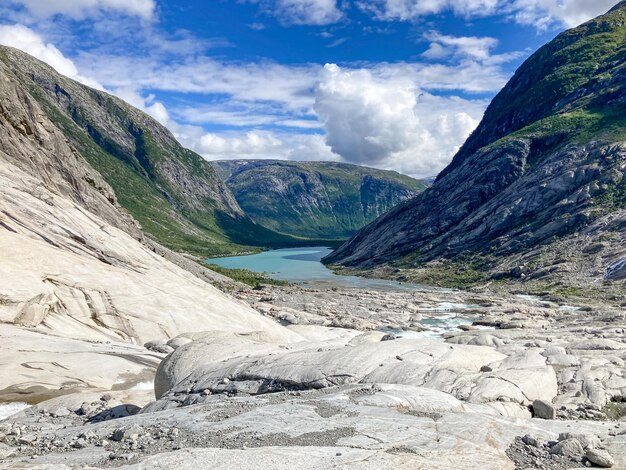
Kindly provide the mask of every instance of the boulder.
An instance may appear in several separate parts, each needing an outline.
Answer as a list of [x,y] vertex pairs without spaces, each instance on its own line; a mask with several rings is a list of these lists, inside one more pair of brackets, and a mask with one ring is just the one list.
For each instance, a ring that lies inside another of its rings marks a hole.
[[[379,383],[421,385],[451,393],[462,399],[469,393],[472,378],[484,364],[501,360],[505,357],[492,348],[460,345],[454,346],[436,341],[400,339],[393,341],[360,344],[327,350],[291,350],[247,340],[235,352],[223,347],[215,349],[215,342],[200,350],[195,342],[181,347],[163,361],[157,372],[155,383],[157,397],[161,396],[170,388],[174,394],[203,391],[236,393],[237,391],[254,394],[293,389],[315,389],[351,383]],[[222,381],[225,377],[231,379],[227,385]],[[430,383],[425,383],[427,375]],[[234,344],[231,337],[230,347]]]
[[578,460],[582,458],[585,452],[581,444],[578,440],[573,438],[569,438],[558,442],[550,448],[550,453],[571,459]]
[[554,406],[549,402],[541,399],[537,399],[533,401],[532,406],[533,417],[545,419],[556,419],[556,410]]
[[585,455],[588,460],[592,463],[599,466],[604,468],[608,468],[612,467],[615,463],[613,458],[607,451],[599,449],[590,448],[586,451]]

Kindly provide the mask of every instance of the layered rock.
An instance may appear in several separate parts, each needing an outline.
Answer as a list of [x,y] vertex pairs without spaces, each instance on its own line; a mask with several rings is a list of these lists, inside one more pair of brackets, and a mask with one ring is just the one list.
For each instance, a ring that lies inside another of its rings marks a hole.
[[[228,297],[205,281],[204,270],[198,266],[194,274],[167,260],[172,259],[184,266],[183,260],[152,243],[142,244],[143,236],[138,225],[119,205],[112,189],[73,147],[23,86],[0,60],[0,247],[0,335],[7,340],[1,385],[7,397],[47,396],[62,388],[64,393],[72,390],[93,387],[108,389],[119,380],[129,386],[139,380],[149,380],[161,357],[133,345],[159,338],[169,338],[186,331],[213,329],[243,333],[261,331],[278,341],[290,342],[301,338],[262,316],[244,304]],[[89,342],[105,342],[98,346]]]
[[417,197],[397,207],[368,226],[327,258],[328,262],[361,267],[396,261],[403,266],[413,267],[440,260],[475,261],[474,267],[502,277],[544,277],[559,269],[580,277],[601,279],[607,267],[610,279],[617,275],[624,250],[621,243],[626,225],[626,209],[624,167],[626,152],[624,127],[626,95],[626,69],[620,57],[624,49],[626,3],[622,2],[607,14],[562,34],[531,56],[493,101],[478,128],[432,186]]
[[[88,179],[96,187],[103,187],[102,178],[115,190],[117,200],[143,227],[146,232],[160,243],[173,249],[202,255],[242,251],[234,244],[252,244],[263,247],[273,243],[294,241],[289,237],[277,234],[256,224],[245,215],[228,189],[216,175],[212,166],[199,155],[181,146],[167,129],[151,117],[121,100],[104,92],[90,88],[57,73],[54,69],[23,52],[13,48],[0,46],[0,58],[4,71],[22,86],[22,97],[39,104],[38,113],[50,119],[73,148],[73,152],[87,160],[102,176]],[[31,132],[27,124],[23,132]]]

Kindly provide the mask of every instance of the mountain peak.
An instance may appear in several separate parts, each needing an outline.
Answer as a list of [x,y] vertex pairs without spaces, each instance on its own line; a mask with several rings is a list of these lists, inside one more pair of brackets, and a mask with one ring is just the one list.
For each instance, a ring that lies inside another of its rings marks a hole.
[[506,85],[496,96],[486,110],[483,120],[461,148],[449,166],[438,177],[443,178],[466,157],[477,150],[548,116],[567,112],[581,108],[600,107],[610,103],[615,87],[624,88],[624,60],[626,53],[624,39],[626,35],[626,2],[622,2],[606,14],[562,33],[549,43],[543,46],[524,62]]

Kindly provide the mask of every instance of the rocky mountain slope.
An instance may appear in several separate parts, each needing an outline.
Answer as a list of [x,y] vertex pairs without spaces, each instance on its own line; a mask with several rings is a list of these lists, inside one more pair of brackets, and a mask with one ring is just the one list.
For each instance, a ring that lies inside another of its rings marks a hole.
[[618,278],[624,276],[626,215],[626,2],[621,2],[607,14],[561,34],[530,57],[492,102],[479,126],[433,185],[417,197],[397,207],[368,226],[328,257],[327,262],[362,267],[394,262],[399,266],[429,268],[435,278],[438,269],[447,277],[461,266],[467,280],[483,280],[489,276],[540,279],[558,274],[586,279]]
[[216,175],[211,165],[198,155],[180,145],[168,130],[146,114],[107,93],[92,89],[59,74],[47,65],[16,49],[0,46],[0,59],[39,104],[44,114],[59,128],[75,150],[89,162],[115,191],[118,201],[141,225],[145,232],[161,243],[173,249],[203,255],[235,252],[243,250],[238,245],[271,246],[275,244],[298,243],[290,237],[275,233],[256,224],[245,215],[228,189]]
[[144,238],[139,226],[120,205],[114,191],[83,157],[45,112],[22,81],[4,62],[0,61],[0,341],[3,345],[3,357],[0,363],[0,400],[16,399],[32,401],[91,388],[128,388],[138,381],[150,379],[162,355],[138,346],[150,340],[164,340],[186,331],[217,328],[238,333],[261,331],[280,340],[301,339],[247,306],[225,295],[204,280],[210,274],[197,265],[194,274],[164,258],[171,258],[184,265],[175,255]]
[[277,231],[304,237],[334,239],[348,238],[365,225],[386,212],[399,203],[415,196],[427,186],[424,182],[393,172],[334,162],[297,162],[270,160],[241,160],[212,162],[241,207],[255,222]]

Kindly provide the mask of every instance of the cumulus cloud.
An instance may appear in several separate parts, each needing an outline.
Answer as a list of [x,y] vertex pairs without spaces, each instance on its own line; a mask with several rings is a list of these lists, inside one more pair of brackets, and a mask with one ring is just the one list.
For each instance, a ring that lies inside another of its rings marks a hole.
[[340,157],[332,152],[325,142],[323,136],[315,134],[293,134],[259,130],[243,131],[233,131],[218,133],[205,132],[201,127],[184,125],[174,125],[173,133],[182,143],[209,160],[234,159],[244,158],[263,159],[310,160],[316,161],[323,160],[340,160]]
[[434,14],[450,11],[460,16],[469,17],[480,17],[496,15],[506,15],[521,24],[534,26],[542,30],[555,23],[563,26],[572,27],[603,13],[619,2],[619,0],[358,0],[357,5],[361,10],[366,12],[376,19],[384,21],[407,21]]
[[510,10],[518,23],[526,25],[534,25],[541,29],[548,27],[552,22],[556,22],[568,27],[573,27],[604,13],[617,4],[620,0],[517,0],[507,7],[505,4],[505,10]]
[[153,93],[143,97],[138,91],[132,88],[119,88],[114,90],[109,90],[110,92],[131,105],[147,113],[163,125],[167,125],[170,121],[170,116],[168,111],[163,103],[156,100],[156,97]]
[[[486,106],[487,101],[435,96],[439,91],[467,93],[490,93],[501,89],[508,77],[501,64],[518,57],[520,53],[496,55],[492,53],[497,41],[491,38],[456,37],[430,32],[426,38],[433,44],[439,44],[446,63],[426,62],[362,63],[360,69],[343,69],[315,64],[286,65],[269,62],[225,62],[201,56],[164,62],[159,57],[81,56],[78,61],[80,68],[96,76],[111,90],[144,90],[199,94],[212,97],[199,103],[188,101],[170,107],[167,124],[185,145],[212,159],[237,158],[340,158],[350,162],[390,168],[420,176],[434,175],[449,162],[458,147],[477,124]],[[225,126],[229,131],[202,132],[202,126]],[[307,134],[320,128],[325,131],[325,136]],[[150,112],[148,105],[135,101],[135,105]],[[434,54],[430,60],[439,60]]]
[[251,3],[259,3],[266,14],[277,17],[279,21],[285,25],[326,25],[338,22],[344,17],[343,13],[337,5],[337,0],[247,0]]
[[58,14],[66,15],[76,19],[81,19],[93,14],[110,11],[114,11],[147,19],[151,19],[155,11],[155,0],[9,0],[11,3],[24,6],[33,15],[39,17],[49,17]]
[[63,55],[60,50],[50,43],[46,43],[39,35],[29,28],[19,24],[14,25],[0,25],[0,44],[17,48],[35,57],[51,66],[59,73],[74,79],[84,84],[94,88],[103,89],[102,85],[94,79],[79,74],[78,70],[74,62]]
[[[442,169],[478,122],[487,104],[485,100],[462,99],[450,96],[450,92],[496,92],[508,79],[502,65],[514,55],[493,55],[497,41],[491,38],[455,37],[432,31],[425,36],[430,43],[427,62],[360,63],[358,69],[316,64],[285,65],[269,61],[244,62],[219,60],[199,54],[186,55],[168,54],[148,50],[140,55],[103,55],[101,51],[83,52],[70,60],[55,47],[24,26],[0,27],[0,37],[49,63],[66,75],[87,83],[85,76],[96,77],[97,85],[143,110],[168,127],[183,144],[209,159],[256,158],[276,158],[299,160],[338,160],[396,170],[416,176],[432,176]],[[177,98],[166,105],[157,98],[162,92],[171,93]],[[442,90],[446,91],[446,96],[435,95]],[[442,58],[446,63],[433,63]]]
[[448,163],[458,148],[479,122],[486,104],[483,100],[467,100],[455,97],[440,97],[421,91],[409,77],[382,77],[375,74],[376,70],[344,70],[332,63],[324,67],[316,93],[315,110],[324,124],[326,140],[332,151],[348,162],[373,166],[400,169],[410,174],[424,176],[435,175]]

